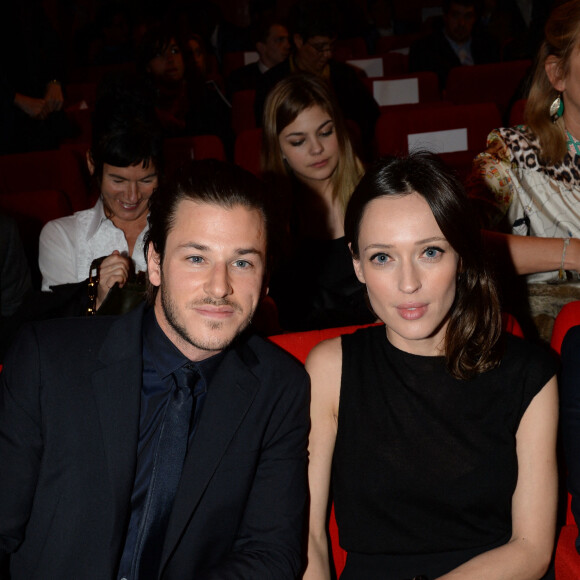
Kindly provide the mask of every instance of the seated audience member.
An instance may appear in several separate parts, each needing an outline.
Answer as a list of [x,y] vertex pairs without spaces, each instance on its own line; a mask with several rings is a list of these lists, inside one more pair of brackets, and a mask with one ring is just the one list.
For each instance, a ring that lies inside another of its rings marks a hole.
[[278,20],[271,17],[263,17],[255,24],[253,32],[255,48],[259,55],[259,60],[231,72],[226,83],[227,93],[230,98],[237,91],[250,89],[255,90],[263,74],[275,66],[286,60],[290,52],[289,33],[285,26]]
[[268,96],[265,109],[262,154],[262,168],[264,176],[275,184],[277,192],[286,192],[287,198],[278,204],[289,220],[290,246],[287,256],[273,273],[270,287],[271,295],[277,304],[283,329],[298,330],[371,322],[375,319],[366,307],[364,288],[356,278],[344,236],[343,218],[347,202],[363,172],[363,165],[354,153],[337,104],[323,79],[303,73],[289,76],[278,83]]
[[62,88],[64,55],[61,40],[46,13],[43,2],[36,0],[24,3],[10,2],[3,6],[0,21],[0,154],[52,149],[58,148],[62,138],[68,135],[70,128],[63,110],[64,97]]
[[482,30],[491,37],[497,46],[501,47],[502,60],[530,59],[534,57],[543,39],[543,28],[552,8],[555,4],[554,0],[484,0],[480,15],[479,22]]
[[438,75],[441,88],[445,87],[448,73],[453,67],[494,62],[499,61],[499,52],[492,40],[479,31],[474,27],[477,17],[476,10],[477,0],[446,0],[444,3],[443,28],[435,31],[429,35],[416,41],[411,47],[409,55],[409,68],[410,72],[425,71],[432,71]]
[[214,134],[221,138],[227,150],[231,149],[233,141],[233,133],[231,127],[231,108],[214,83],[208,83],[191,59],[185,59],[182,48],[175,35],[162,28],[153,28],[145,34],[140,47],[139,70],[152,83],[157,95],[156,107],[166,136]]
[[52,320],[29,325],[12,347],[0,377],[0,568],[10,580],[60,579],[72,576],[84,579],[257,579],[295,580],[300,578],[307,497],[308,378],[302,366],[273,344],[254,335],[248,328],[263,292],[271,234],[275,234],[267,194],[261,181],[238,167],[213,160],[195,161],[160,189],[151,198],[150,227],[146,246],[150,287],[148,303],[125,315]]
[[341,580],[464,579],[509,579],[538,580],[548,569],[554,544],[557,496],[556,439],[558,407],[555,362],[541,347],[501,332],[501,314],[496,286],[485,264],[479,229],[460,181],[434,154],[416,153],[402,159],[391,158],[367,170],[348,203],[344,227],[358,278],[366,284],[370,305],[383,323],[315,346],[306,363],[312,386],[309,479],[311,494],[307,580],[330,579],[326,527],[330,487],[342,546],[349,553]]
[[506,241],[516,272],[529,275],[528,282],[541,282],[566,279],[565,270],[580,270],[580,231],[580,175],[577,168],[580,157],[580,114],[577,108],[576,83],[580,82],[576,65],[580,58],[580,0],[572,0],[555,9],[546,25],[544,41],[539,52],[525,112],[526,125],[494,130],[488,137],[487,149],[474,160],[473,172],[467,184],[469,194],[476,205],[484,228],[516,235],[496,238]]
[[146,270],[143,248],[144,238],[147,228],[148,200],[158,184],[158,173],[161,168],[162,149],[160,135],[155,125],[139,118],[130,117],[126,119],[115,119],[109,126],[93,130],[93,140],[87,159],[90,171],[101,195],[94,207],[47,223],[41,232],[39,248],[39,264],[42,277],[42,290],[49,290],[51,286],[87,280],[93,260],[106,256],[98,268],[98,285],[97,308],[116,282],[122,287],[133,270],[137,272]]
[[365,39],[367,46],[368,54],[375,54],[377,43],[380,38],[392,36],[400,32],[397,29],[397,24],[394,18],[394,11],[393,0],[367,0],[368,24],[365,33]]
[[92,37],[88,51],[89,64],[102,65],[113,65],[131,62],[135,59],[132,35],[131,22],[128,8],[124,3],[109,1],[101,5],[97,10]]
[[[570,329],[563,340],[561,351],[560,398],[560,421],[567,476],[567,488],[572,497],[571,508],[576,523],[580,525],[580,366],[579,362],[580,344],[580,325]],[[576,549],[580,554],[580,538],[576,538]]]
[[217,65],[217,61],[212,56],[208,54],[205,43],[201,35],[194,33],[187,33],[184,38],[183,44],[185,48],[184,52],[186,67],[188,66],[188,59],[195,68],[203,81],[208,85],[208,88],[216,92],[229,107],[230,105],[223,93],[223,80],[220,74],[216,69]]
[[333,92],[344,117],[357,123],[361,131],[363,144],[370,147],[374,137],[374,128],[380,113],[378,105],[367,88],[363,84],[354,68],[332,59],[333,48],[337,33],[336,12],[337,8],[333,3],[322,0],[303,0],[293,6],[290,19],[290,34],[294,49],[288,58],[264,74],[257,89],[255,107],[257,125],[261,126],[265,100],[271,89],[282,79],[295,72],[308,72],[316,75],[328,82]]
[[25,252],[19,234],[17,226],[13,219],[0,213],[0,318],[8,317],[14,314],[27,294],[32,289],[30,272]]

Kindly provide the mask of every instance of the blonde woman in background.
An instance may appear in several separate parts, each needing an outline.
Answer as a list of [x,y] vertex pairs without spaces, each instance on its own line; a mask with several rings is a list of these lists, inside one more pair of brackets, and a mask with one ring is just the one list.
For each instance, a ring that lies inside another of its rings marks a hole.
[[366,307],[364,289],[356,278],[344,236],[344,214],[349,198],[364,172],[363,165],[355,153],[343,120],[333,95],[324,79],[308,74],[297,74],[281,80],[270,93],[265,104],[263,126],[262,169],[264,176],[281,196],[280,205],[289,234],[286,258],[273,273],[270,293],[278,305],[282,327],[290,331],[371,322],[374,318]]

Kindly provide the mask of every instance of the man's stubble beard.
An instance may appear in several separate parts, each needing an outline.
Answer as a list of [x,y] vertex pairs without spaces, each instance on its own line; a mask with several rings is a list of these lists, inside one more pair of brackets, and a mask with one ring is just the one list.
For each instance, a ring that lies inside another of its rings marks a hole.
[[[236,330],[231,338],[213,342],[210,340],[202,342],[194,339],[190,334],[184,324],[179,321],[178,311],[166,290],[162,280],[159,288],[162,309],[167,322],[174,332],[183,340],[190,345],[198,349],[208,351],[221,351],[230,345],[251,323],[255,307],[242,322]],[[242,308],[236,303],[225,299],[216,301],[209,298],[200,301],[188,303],[185,308],[189,309],[197,305],[205,304],[219,306],[228,305],[238,312],[242,312]],[[208,321],[203,323],[210,330],[219,331],[224,325],[225,321]]]

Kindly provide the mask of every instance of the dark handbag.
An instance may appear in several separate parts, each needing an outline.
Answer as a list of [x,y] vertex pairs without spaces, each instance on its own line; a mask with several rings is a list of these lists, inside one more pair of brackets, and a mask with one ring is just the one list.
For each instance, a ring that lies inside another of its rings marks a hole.
[[136,281],[126,283],[121,289],[116,282],[107,294],[96,314],[103,315],[124,314],[130,311],[140,304],[144,299],[146,286],[144,280],[143,283]]
[[145,296],[146,284],[146,275],[143,271],[136,274],[133,270],[129,274],[129,278],[122,288],[116,283],[112,286],[97,311],[95,308],[99,279],[99,266],[106,256],[99,258],[95,259],[91,264],[88,283],[89,305],[87,309],[87,315],[113,315],[124,314],[130,311],[143,302]]

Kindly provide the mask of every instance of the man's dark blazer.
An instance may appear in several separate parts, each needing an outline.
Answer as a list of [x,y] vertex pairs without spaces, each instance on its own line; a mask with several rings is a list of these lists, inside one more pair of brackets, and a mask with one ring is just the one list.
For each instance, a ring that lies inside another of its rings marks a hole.
[[[0,569],[9,560],[12,580],[79,578],[101,580],[115,578],[130,515],[130,502],[136,466],[142,372],[142,307],[125,316],[64,319],[38,323],[25,329],[9,354],[1,377],[0,408]],[[196,434],[188,452],[163,547],[160,578],[176,580],[296,578],[299,574],[307,494],[307,440],[309,425],[309,392],[307,375],[301,365],[271,343],[250,334],[239,338],[228,350],[209,387]]]
[[[437,30],[431,34],[418,40],[411,46],[409,54],[409,72],[431,71],[437,73],[441,90],[445,87],[448,74],[451,68],[461,66],[461,62],[444,34],[443,30]],[[474,64],[483,64],[499,61],[499,53],[493,41],[483,34],[474,29],[471,48]]]

